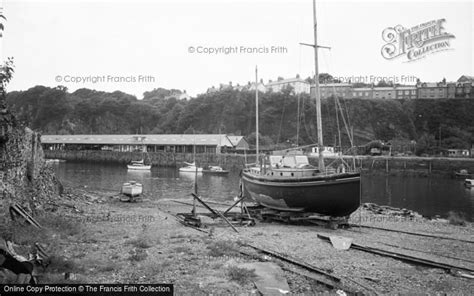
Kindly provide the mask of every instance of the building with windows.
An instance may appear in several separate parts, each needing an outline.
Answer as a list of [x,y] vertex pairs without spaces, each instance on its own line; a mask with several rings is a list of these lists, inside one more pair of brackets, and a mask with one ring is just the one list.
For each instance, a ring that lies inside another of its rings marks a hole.
[[441,82],[437,83],[428,83],[424,82],[426,83],[421,83],[418,87],[418,99],[438,99],[447,98],[447,89],[446,84]]
[[394,87],[377,87],[373,88],[373,98],[376,99],[395,99],[396,97],[396,88]]
[[347,83],[330,83],[326,84],[320,84],[320,90],[321,98],[328,98],[332,96],[335,96],[343,98],[348,98],[352,97],[351,90],[352,92],[352,85]]
[[275,81],[269,81],[266,85],[267,92],[268,91],[277,92],[281,92],[287,88],[291,88],[293,93],[295,94],[299,94],[304,93],[309,94],[310,92],[310,84],[306,81],[298,77],[294,78],[286,79],[282,79]]
[[396,99],[416,99],[417,97],[417,90],[416,86],[400,86],[395,88],[396,92]]
[[[384,87],[374,87],[376,86],[355,88],[353,84],[349,83],[320,83],[320,94],[322,99],[329,98],[333,96],[346,99],[352,98],[371,99],[400,99],[404,100],[421,99],[443,99],[466,98],[474,98],[474,76],[463,75],[455,82],[446,83],[443,78],[443,82],[425,82],[410,86],[404,85]],[[265,85],[262,80],[257,84],[249,82],[246,86],[234,86],[230,83],[225,85],[221,84],[219,88],[212,87],[207,90],[207,94],[221,90],[232,89],[242,91],[255,91],[255,88],[262,92],[281,92],[287,89],[291,89],[291,93],[296,94],[306,93],[314,97],[314,86],[297,76],[296,78],[284,79],[279,78],[277,81],[270,81]]]
[[351,98],[372,99],[373,97],[373,88],[353,88],[352,91]]
[[228,140],[229,139],[233,146],[233,149],[238,150],[248,150],[249,148],[249,144],[246,139],[242,136],[227,136]]
[[146,135],[43,135],[41,138],[43,149],[48,150],[99,150],[129,152],[137,151],[158,152],[193,153],[195,148],[195,153],[205,153],[220,154],[223,150],[234,148],[233,144],[225,134],[186,134],[181,135],[175,134],[148,134]]
[[246,85],[244,89],[250,91],[255,91],[256,87],[260,92],[266,92],[267,90],[267,88],[261,80],[257,85],[254,81],[253,83],[248,82],[247,87]]

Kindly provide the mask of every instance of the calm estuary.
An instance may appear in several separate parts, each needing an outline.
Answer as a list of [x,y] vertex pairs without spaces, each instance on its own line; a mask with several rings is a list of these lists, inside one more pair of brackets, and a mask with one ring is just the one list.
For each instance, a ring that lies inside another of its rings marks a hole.
[[[431,217],[437,215],[445,217],[450,210],[461,213],[470,221],[474,221],[474,188],[465,188],[462,179],[456,179],[436,177],[412,177],[375,175],[368,175],[362,177],[362,202],[369,202],[417,211],[423,215]],[[195,177],[193,173],[180,173],[177,169],[157,167],[147,172],[140,172],[128,171],[125,166],[116,164],[64,162],[66,163],[52,163],[60,180],[67,186],[95,190],[120,191],[121,184],[127,181],[134,180],[142,183],[147,196],[158,199],[162,198],[189,199],[192,191]],[[198,190],[200,195],[215,200],[232,200],[238,193],[239,176],[238,172],[232,172],[227,176],[198,175]]]

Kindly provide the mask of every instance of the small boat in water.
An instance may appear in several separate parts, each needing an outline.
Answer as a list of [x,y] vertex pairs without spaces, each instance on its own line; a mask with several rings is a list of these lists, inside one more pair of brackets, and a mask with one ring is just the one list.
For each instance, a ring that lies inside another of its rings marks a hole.
[[469,173],[466,169],[462,169],[456,172],[455,173],[455,177],[458,178],[470,178],[474,176],[474,174]]
[[131,197],[139,196],[143,192],[143,188],[142,184],[138,183],[134,181],[123,183],[121,193],[126,196]]
[[46,159],[44,160],[48,163],[55,163],[66,162],[66,160],[62,159]]
[[203,168],[199,167],[196,167],[196,166],[195,162],[191,163],[184,162],[184,164],[187,166],[179,168],[179,172],[203,172]]
[[202,173],[203,172],[205,174],[224,175],[228,174],[229,172],[229,170],[224,170],[222,167],[218,166],[210,166],[206,169],[203,169]]
[[133,161],[126,167],[130,170],[150,170],[151,168],[151,163],[150,165],[146,165],[144,164],[144,160],[139,160],[141,161]]
[[465,179],[464,183],[466,187],[472,188],[473,186],[474,188],[474,179]]

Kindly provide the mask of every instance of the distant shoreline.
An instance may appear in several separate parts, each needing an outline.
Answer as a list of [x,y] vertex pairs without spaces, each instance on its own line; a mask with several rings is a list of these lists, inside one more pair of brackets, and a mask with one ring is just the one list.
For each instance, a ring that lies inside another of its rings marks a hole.
[[[355,156],[355,166],[364,172],[373,173],[402,174],[431,175],[454,175],[454,172],[465,169],[472,173],[474,170],[474,158],[421,157],[367,156]],[[63,150],[44,150],[45,157],[49,159],[61,159],[69,161],[88,161],[125,164],[134,159],[138,159],[142,157],[141,152],[124,152],[102,151],[85,150],[81,151]],[[219,164],[227,169],[240,170],[247,163],[255,162],[255,155],[227,154],[196,154],[196,162],[202,166]],[[181,167],[185,161],[189,162],[193,161],[193,153],[178,153],[150,152],[149,155],[153,165],[160,167]],[[311,164],[317,164],[317,157],[310,156],[309,159]],[[352,160],[352,156],[342,156],[346,161]],[[326,158],[328,164],[333,161],[335,157],[330,158]]]

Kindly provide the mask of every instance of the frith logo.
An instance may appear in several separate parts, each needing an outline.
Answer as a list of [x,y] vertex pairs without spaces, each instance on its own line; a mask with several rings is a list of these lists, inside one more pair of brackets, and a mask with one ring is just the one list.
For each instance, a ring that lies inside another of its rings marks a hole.
[[450,39],[456,37],[453,35],[444,31],[443,23],[447,20],[444,19],[437,20],[433,20],[407,29],[400,25],[386,28],[382,33],[382,37],[385,42],[388,42],[381,48],[381,53],[384,58],[389,60],[401,57],[406,56],[408,62],[414,61],[423,58],[427,55],[433,53],[451,49]]

